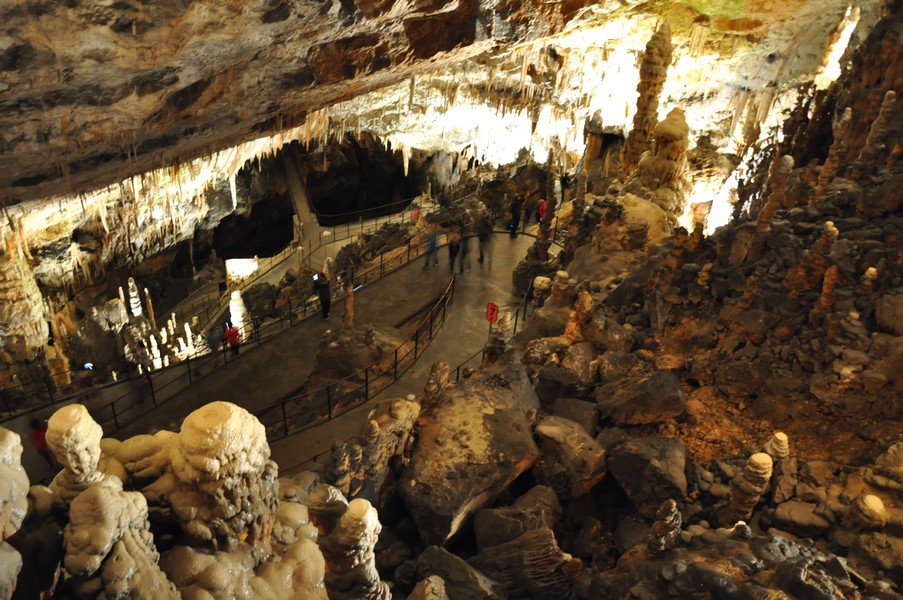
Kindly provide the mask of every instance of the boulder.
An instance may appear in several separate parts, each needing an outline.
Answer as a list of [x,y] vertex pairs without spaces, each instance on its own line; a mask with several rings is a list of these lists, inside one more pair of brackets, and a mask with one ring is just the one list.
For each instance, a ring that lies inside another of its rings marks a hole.
[[903,335],[903,294],[896,294],[894,295],[885,295],[880,298],[876,305],[875,315],[878,325],[886,330],[895,332],[898,335]]
[[773,520],[775,527],[802,537],[813,537],[826,533],[831,526],[829,521],[816,513],[817,505],[809,503],[796,501],[788,501],[778,505],[774,511]]
[[599,414],[595,403],[575,398],[558,398],[553,403],[551,408],[554,415],[568,419],[577,423],[589,434],[594,434],[599,420]]
[[605,473],[605,452],[602,446],[595,440],[577,423],[561,417],[552,416],[545,418],[537,424],[534,432],[541,441],[542,455],[534,467],[534,475],[538,481],[554,489],[560,499],[564,500],[585,494],[602,479]]
[[607,469],[625,491],[630,499],[642,515],[650,519],[654,518],[658,508],[666,499],[673,499],[679,503],[687,496],[687,479],[686,472],[688,459],[687,450],[681,441],[675,438],[649,437],[651,438],[632,439],[613,447],[607,457]]
[[443,544],[456,533],[467,519],[481,509],[492,504],[496,498],[517,477],[532,466],[539,457],[539,451],[533,440],[531,421],[538,407],[538,401],[523,367],[519,364],[496,364],[479,372],[456,386],[448,388],[438,405],[428,415],[421,415],[418,441],[412,456],[399,481],[399,491],[426,543]]
[[596,396],[600,412],[619,425],[640,425],[668,421],[682,414],[686,407],[686,396],[681,389],[679,379],[669,371],[660,370],[654,372],[648,377],[634,378],[624,381],[610,383],[597,389]]
[[763,382],[763,376],[761,371],[748,361],[739,360],[721,364],[717,369],[715,375],[716,386],[719,391],[731,397],[746,397],[758,392]]
[[402,565],[399,569],[415,572],[417,581],[434,576],[441,578],[445,584],[445,590],[449,600],[504,600],[507,596],[504,586],[475,569],[462,559],[438,546],[430,546],[414,561]]
[[510,541],[528,531],[542,527],[552,528],[561,516],[562,510],[554,489],[543,485],[537,485],[519,498],[510,506],[485,509],[475,514],[473,523],[477,546],[480,550]]

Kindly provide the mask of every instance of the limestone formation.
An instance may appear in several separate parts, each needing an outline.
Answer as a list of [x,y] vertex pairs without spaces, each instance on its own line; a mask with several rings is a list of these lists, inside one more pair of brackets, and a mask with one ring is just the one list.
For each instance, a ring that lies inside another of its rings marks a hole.
[[[381,581],[376,570],[374,548],[381,528],[376,511],[367,500],[360,498],[351,501],[338,519],[327,523],[316,521],[321,533],[318,543],[326,560],[326,573],[325,582],[330,598],[353,600],[386,600],[391,597],[387,584]],[[322,513],[314,512],[311,518]]]
[[502,355],[510,349],[513,335],[513,319],[510,311],[503,311],[494,326],[484,347],[484,351],[482,365],[487,366],[499,360]]
[[522,597],[560,599],[574,599],[576,582],[582,570],[582,562],[559,548],[553,532],[549,528],[542,527],[528,532],[509,542],[483,549],[469,561],[474,567],[505,586],[511,598]]
[[512,541],[528,531],[544,527],[552,529],[562,516],[562,509],[555,491],[551,488],[543,485],[536,485],[509,506],[487,508],[476,513],[473,523],[478,549],[482,549]]
[[790,453],[788,436],[784,433],[779,431],[774,433],[773,437],[766,443],[763,449],[772,459],[774,461],[786,459]]
[[267,545],[269,541],[276,505],[276,465],[271,460],[264,427],[255,417],[242,408],[227,402],[212,402],[189,414],[183,422],[180,433],[175,436],[144,440],[142,445],[127,447],[117,452],[130,472],[145,465],[151,469],[149,473],[159,472],[160,476],[142,490],[152,506],[165,507],[188,537],[213,549],[232,550],[240,543]]
[[[329,482],[351,498],[363,498],[378,504],[382,499],[386,482],[393,470],[402,468],[410,458],[405,454],[409,449],[415,421],[420,416],[420,404],[411,400],[396,399],[377,401],[357,436],[355,444],[335,444],[330,472],[342,473],[341,479],[329,477]],[[344,470],[337,468],[335,447],[341,447],[344,451],[338,454],[345,465]]]
[[658,117],[659,98],[665,82],[672,55],[671,34],[669,23],[663,23],[647,43],[640,67],[639,81],[637,85],[638,101],[632,129],[628,135],[621,163],[620,180],[625,180],[636,168],[643,153],[651,147],[654,127]]
[[240,290],[235,290],[231,292],[229,303],[229,316],[232,326],[238,329],[240,334],[240,340],[243,341],[250,339],[253,329],[253,325],[251,321],[250,315],[245,304]]
[[27,497],[29,483],[27,475],[21,464],[22,446],[18,435],[0,426],[0,598],[7,599],[11,598],[16,587],[16,580],[23,564],[22,555],[6,541],[19,530],[25,518],[28,506]]
[[731,483],[731,489],[730,504],[721,516],[721,522],[728,527],[741,520],[748,520],[754,508],[767,488],[771,477],[773,464],[770,455],[763,453],[757,453],[750,457],[742,474],[734,478]]
[[653,556],[660,555],[674,546],[681,531],[682,519],[676,503],[673,499],[667,499],[659,508],[656,514],[656,519],[652,527],[646,542],[649,553]]
[[432,366],[429,377],[425,386],[422,398],[422,406],[426,409],[431,410],[439,406],[442,400],[449,383],[449,376],[450,372],[448,364],[443,361],[438,361]]
[[76,597],[119,598],[181,598],[180,594],[157,565],[159,556],[150,533],[146,499],[138,492],[125,492],[116,478],[103,482],[92,484],[72,501],[69,508],[69,520],[64,532],[65,554],[64,563],[66,570],[73,578],[66,581],[64,585]]
[[93,484],[103,481],[108,477],[97,469],[101,454],[100,443],[103,429],[93,419],[84,405],[72,404],[58,410],[49,418],[46,440],[57,461],[63,466],[63,470],[54,478],[49,487],[54,493],[59,502],[67,506],[83,491]]
[[847,106],[841,115],[835,115],[833,122],[833,139],[831,147],[819,174],[815,191],[812,202],[819,202],[823,197],[828,183],[837,175],[841,165],[841,161],[845,159],[848,151],[850,130],[852,119],[852,108]]
[[860,494],[852,503],[843,519],[843,524],[845,528],[857,530],[874,530],[883,529],[887,523],[888,518],[886,509],[884,503],[878,496],[871,494]]
[[792,156],[784,154],[776,164],[776,168],[770,180],[771,186],[771,192],[768,197],[757,218],[757,234],[761,236],[768,231],[772,220],[778,208],[783,204],[789,178],[792,172],[794,165],[794,160]]
[[877,116],[872,123],[864,146],[860,152],[857,162],[870,170],[883,167],[887,160],[889,150],[887,146],[888,128],[893,117],[896,103],[896,91],[888,90],[884,96]]
[[535,277],[532,285],[533,291],[533,303],[536,308],[542,308],[547,298],[551,296],[552,281],[549,277],[542,276]]

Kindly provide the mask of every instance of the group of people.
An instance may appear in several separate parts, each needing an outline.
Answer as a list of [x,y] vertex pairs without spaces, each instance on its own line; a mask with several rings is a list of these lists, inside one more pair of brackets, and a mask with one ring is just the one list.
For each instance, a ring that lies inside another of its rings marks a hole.
[[545,216],[547,204],[545,198],[540,198],[537,202],[535,197],[528,194],[515,197],[511,202],[509,208],[510,214],[509,229],[511,237],[516,237],[519,229],[523,211],[525,210],[524,223],[527,226],[530,222],[531,216],[535,215],[536,221],[541,222]]
[[[461,273],[470,268],[470,238],[465,233],[465,229],[462,224],[457,230],[449,233],[448,240],[449,272],[454,273],[456,269]],[[482,215],[474,223],[474,229],[479,245],[479,254],[478,261],[482,266],[485,262],[491,271],[491,256],[492,226],[488,216]],[[437,225],[432,225],[427,234],[427,248],[425,257],[424,270],[439,264],[438,250],[439,236],[439,229]]]

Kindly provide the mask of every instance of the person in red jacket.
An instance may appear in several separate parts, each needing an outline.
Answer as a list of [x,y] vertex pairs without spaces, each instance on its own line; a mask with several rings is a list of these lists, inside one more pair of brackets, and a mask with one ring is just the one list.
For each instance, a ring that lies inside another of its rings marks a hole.
[[31,428],[29,432],[29,436],[32,443],[38,452],[52,469],[57,467],[55,459],[47,444],[46,440],[47,424],[36,418],[31,420]]
[[234,325],[230,324],[224,333],[224,340],[229,346],[232,349],[233,355],[237,356],[239,354],[240,334],[239,330]]
[[546,208],[547,204],[544,198],[539,201],[537,208],[537,220],[541,222],[544,218],[546,212]]

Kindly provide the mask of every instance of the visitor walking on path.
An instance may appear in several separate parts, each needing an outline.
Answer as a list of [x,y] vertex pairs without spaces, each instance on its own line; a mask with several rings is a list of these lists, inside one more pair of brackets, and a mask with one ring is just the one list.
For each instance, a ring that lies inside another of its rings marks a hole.
[[228,326],[224,333],[223,339],[231,349],[234,356],[239,355],[240,337],[240,333],[237,327],[232,324],[228,324]]
[[524,217],[524,221],[525,225],[529,225],[531,218],[534,214],[537,209],[537,205],[536,198],[529,194],[524,202],[523,210],[525,211]]
[[492,236],[492,226],[488,217],[483,215],[476,223],[476,231],[479,244],[479,256],[478,261],[482,267],[485,259],[487,263],[490,271],[492,267],[492,250],[491,246]]
[[36,450],[44,459],[50,468],[56,468],[57,466],[55,459],[47,444],[46,439],[47,425],[42,420],[35,418],[31,420],[31,427],[29,433],[29,437]]
[[438,235],[437,226],[431,226],[427,235],[427,247],[426,251],[424,269],[426,269],[432,266],[438,265],[439,260],[438,255]]
[[470,262],[468,257],[469,251],[469,238],[465,237],[462,232],[460,245],[459,260],[459,272],[463,274],[465,269],[470,270]]
[[328,319],[329,315],[331,301],[330,292],[330,284],[328,278],[322,273],[316,273],[313,275],[314,283],[314,288],[318,296],[321,307],[321,319]]
[[544,198],[539,201],[537,208],[537,221],[543,221],[546,211],[547,204]]
[[454,233],[449,234],[448,244],[449,262],[449,271],[454,274],[455,266],[455,262],[460,249],[460,238],[458,234]]

